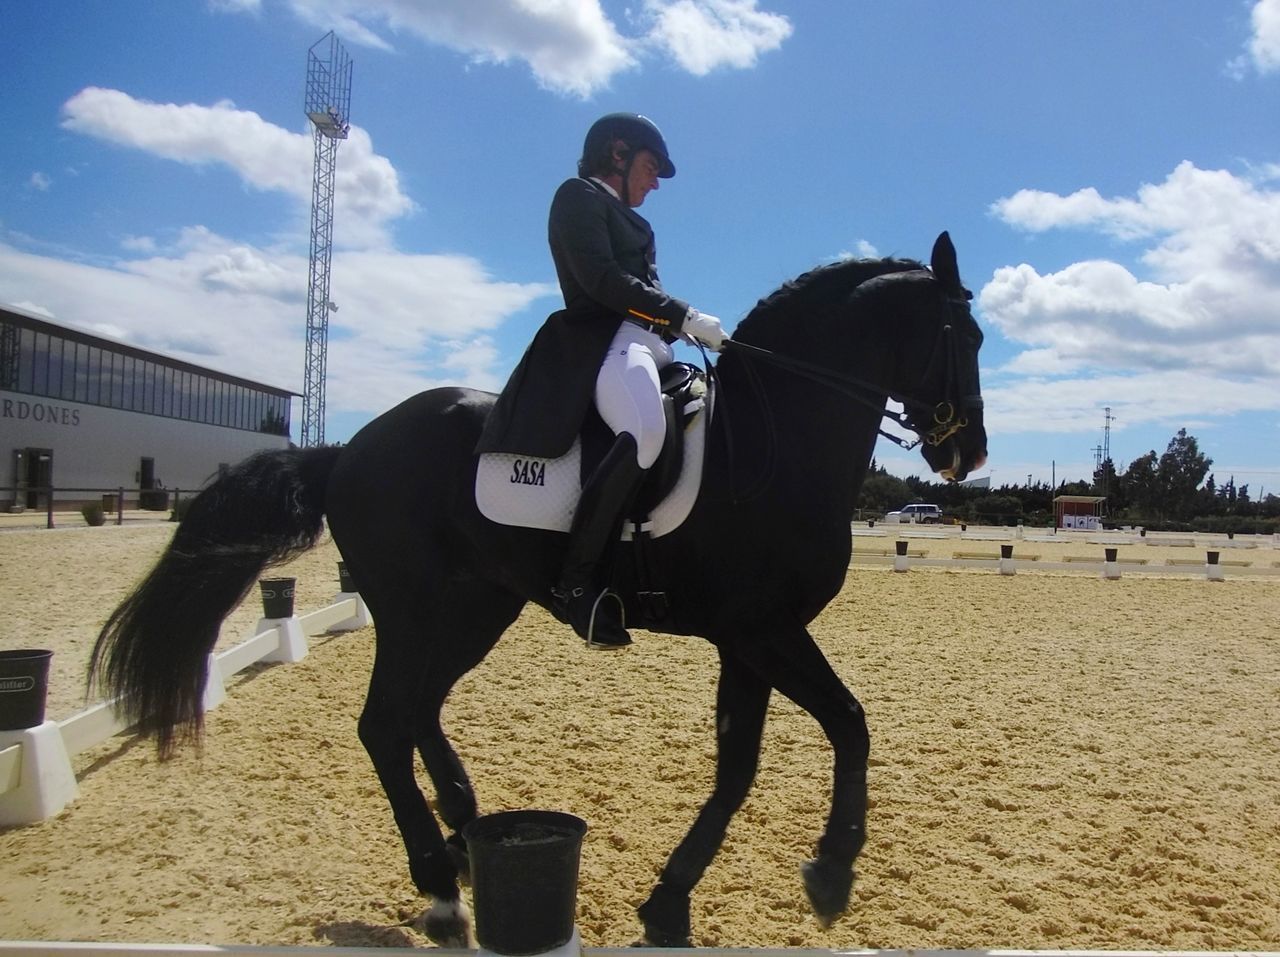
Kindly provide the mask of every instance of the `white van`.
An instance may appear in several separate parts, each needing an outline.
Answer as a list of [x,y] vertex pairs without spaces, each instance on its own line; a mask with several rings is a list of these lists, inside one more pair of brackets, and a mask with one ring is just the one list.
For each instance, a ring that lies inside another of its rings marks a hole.
[[885,517],[885,522],[910,523],[940,523],[942,519],[942,511],[939,506],[932,504],[911,504],[905,506],[899,511],[889,512]]

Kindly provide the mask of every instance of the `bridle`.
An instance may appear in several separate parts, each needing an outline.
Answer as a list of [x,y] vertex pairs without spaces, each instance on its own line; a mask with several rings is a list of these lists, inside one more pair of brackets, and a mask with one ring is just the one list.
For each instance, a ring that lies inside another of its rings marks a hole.
[[[968,291],[963,296],[947,296],[946,301],[949,317],[939,328],[930,360],[923,378],[927,379],[938,362],[945,362],[943,400],[933,404],[907,394],[888,394],[903,405],[903,411],[895,414],[884,407],[885,389],[864,379],[821,365],[732,339],[725,340],[724,349],[754,359],[759,359],[848,396],[918,436],[913,442],[879,428],[878,433],[909,452],[923,442],[935,447],[968,425],[968,411],[982,408],[982,396],[976,392],[962,394],[958,373],[960,344],[954,330],[956,310],[968,310]],[[759,385],[753,374],[757,389]]]

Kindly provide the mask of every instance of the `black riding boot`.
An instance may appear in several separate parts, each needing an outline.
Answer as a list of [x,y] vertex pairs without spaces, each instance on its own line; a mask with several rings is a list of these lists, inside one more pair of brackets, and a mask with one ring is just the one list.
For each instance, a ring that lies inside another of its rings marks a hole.
[[584,486],[571,527],[569,543],[558,586],[553,589],[553,611],[561,620],[571,624],[577,634],[592,648],[621,648],[632,643],[625,629],[622,600],[615,592],[596,586],[596,568],[611,543],[618,537],[624,512],[645,474],[637,463],[635,438],[625,431],[619,437]]

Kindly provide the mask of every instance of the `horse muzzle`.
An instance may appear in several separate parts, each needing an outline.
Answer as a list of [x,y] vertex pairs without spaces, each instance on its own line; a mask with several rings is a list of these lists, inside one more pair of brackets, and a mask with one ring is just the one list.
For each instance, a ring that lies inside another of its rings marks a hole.
[[957,407],[948,402],[939,403],[934,412],[934,423],[923,435],[921,453],[933,471],[949,482],[960,482],[970,473],[985,464],[987,457],[986,434],[983,422],[983,410],[981,396],[975,396],[961,401]]

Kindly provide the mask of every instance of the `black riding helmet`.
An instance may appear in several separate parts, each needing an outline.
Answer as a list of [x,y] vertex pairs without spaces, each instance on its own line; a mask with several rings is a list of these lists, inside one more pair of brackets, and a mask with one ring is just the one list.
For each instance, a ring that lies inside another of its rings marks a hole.
[[620,112],[606,115],[594,122],[586,134],[582,157],[578,163],[579,174],[583,176],[591,175],[603,168],[611,166],[611,148],[614,140],[623,140],[631,149],[626,161],[628,171],[635,153],[640,149],[648,149],[656,156],[660,164],[658,175],[661,179],[675,176],[675,167],[670,157],[664,138],[656,125],[648,118],[638,114]]

